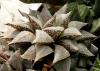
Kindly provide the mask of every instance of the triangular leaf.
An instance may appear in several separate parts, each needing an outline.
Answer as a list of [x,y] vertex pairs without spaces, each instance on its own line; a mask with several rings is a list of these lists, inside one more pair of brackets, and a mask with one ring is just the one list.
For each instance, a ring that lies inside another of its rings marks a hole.
[[56,16],[51,17],[44,25],[43,28],[54,26],[56,26],[56,22],[55,24],[56,20]]
[[36,53],[36,49],[33,44],[30,48],[29,46],[29,49],[22,55],[21,56],[23,59],[32,60],[30,61],[35,60]]
[[51,47],[44,45],[37,45],[35,46],[36,50],[36,55],[35,62],[48,55],[52,53],[53,53],[53,51]]
[[28,24],[29,23],[21,22],[13,22],[11,23],[5,24],[12,27],[18,30],[23,31],[23,30],[32,31],[32,30]]
[[73,41],[69,40],[63,40],[61,44],[68,50],[71,52],[77,52],[79,49],[78,48]]
[[57,63],[57,62],[66,58],[70,56],[69,52],[62,46],[58,45],[55,45],[54,57],[53,64]]
[[46,6],[45,4],[40,14],[41,17],[43,21],[43,23],[46,23],[52,16],[47,7]]
[[79,30],[73,27],[68,27],[70,28],[65,29],[63,35],[63,36],[67,37],[68,36],[76,37],[74,36],[81,36],[82,35]]
[[77,45],[78,49],[79,47],[79,53],[83,54],[87,56],[94,56],[88,49],[84,44],[80,43],[78,44]]
[[50,43],[54,42],[53,38],[50,36],[45,32],[41,30],[36,30],[36,39],[32,42],[35,43]]
[[60,36],[64,29],[65,28],[61,27],[57,26],[59,27],[49,27],[42,29],[49,34],[53,39],[55,39]]
[[55,64],[54,66],[57,71],[70,71],[71,63],[71,59],[70,58],[66,58],[66,59],[60,61]]
[[87,25],[87,23],[76,21],[71,21],[68,25],[68,27],[74,27],[78,29],[80,29],[86,25]]
[[68,26],[69,20],[70,20],[71,12],[70,12],[66,14],[60,14],[56,15],[55,24],[56,22],[57,26],[61,26],[65,28],[69,27]]
[[19,32],[20,31],[14,29],[12,30],[8,30],[11,32],[7,33],[4,33],[2,38],[7,39],[12,39],[16,37],[16,36]]
[[33,43],[31,42],[35,39],[35,35],[32,33],[28,31],[23,31],[19,33],[9,44],[19,43],[24,42],[28,42]]
[[67,5],[66,3],[65,5],[58,10],[55,14],[55,15],[60,14],[66,14],[68,6]]
[[82,30],[80,31],[82,35],[78,37],[76,37],[76,40],[80,41],[87,40],[94,40],[92,39],[96,38],[96,36],[86,31]]

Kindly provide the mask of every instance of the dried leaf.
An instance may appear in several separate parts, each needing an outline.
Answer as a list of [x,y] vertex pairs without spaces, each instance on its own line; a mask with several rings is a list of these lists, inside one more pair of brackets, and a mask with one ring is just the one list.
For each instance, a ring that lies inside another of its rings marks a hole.
[[20,56],[24,59],[31,60],[31,61],[35,59],[36,53],[36,49],[33,44],[30,48],[29,46],[29,49],[22,55]]
[[57,62],[62,60],[70,56],[69,52],[62,46],[59,45],[55,45],[55,49],[54,56],[53,64],[57,63]]
[[51,47],[44,45],[38,45],[34,46],[36,47],[36,55],[35,62],[48,55],[52,53],[53,53],[53,51]]
[[36,39],[32,42],[35,43],[50,43],[54,42],[53,38],[50,36],[45,32],[41,30],[36,30]]

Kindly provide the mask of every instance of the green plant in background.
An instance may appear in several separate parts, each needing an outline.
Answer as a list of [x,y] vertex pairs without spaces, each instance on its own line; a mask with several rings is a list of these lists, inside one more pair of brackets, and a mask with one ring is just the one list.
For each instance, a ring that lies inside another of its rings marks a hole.
[[97,60],[95,65],[93,71],[100,71],[100,60]]

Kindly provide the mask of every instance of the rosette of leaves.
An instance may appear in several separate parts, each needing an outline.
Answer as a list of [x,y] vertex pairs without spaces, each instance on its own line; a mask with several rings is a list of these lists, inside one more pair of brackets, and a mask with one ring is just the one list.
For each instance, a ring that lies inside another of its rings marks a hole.
[[[94,45],[89,42],[94,39],[96,36],[93,35],[89,33],[88,32],[81,29],[84,26],[88,24],[86,23],[85,23],[77,21],[70,21],[70,18],[71,12],[66,13],[66,9],[66,5],[64,5],[61,9],[54,14],[45,24],[41,24],[43,23],[38,19],[35,17],[33,17],[29,15],[26,16],[29,18],[29,22],[26,23],[22,22],[16,22],[5,24],[13,28],[15,30],[11,30],[12,32],[3,37],[7,39],[12,38],[8,43],[9,46],[15,48],[19,48],[23,51],[21,55],[21,58],[24,59],[31,61],[33,63],[32,68],[30,64],[30,67],[34,70],[51,71],[71,71],[71,68],[76,67],[76,69],[79,65],[79,67],[84,67],[84,57],[86,58],[95,56],[95,52],[96,53],[98,49]],[[16,63],[16,61],[10,66],[16,69],[19,67],[15,67],[14,63]],[[89,45],[85,45],[88,43],[89,43]],[[82,56],[80,59],[79,56]],[[80,60],[79,61],[79,62],[76,61]],[[79,71],[77,69],[75,70]]]

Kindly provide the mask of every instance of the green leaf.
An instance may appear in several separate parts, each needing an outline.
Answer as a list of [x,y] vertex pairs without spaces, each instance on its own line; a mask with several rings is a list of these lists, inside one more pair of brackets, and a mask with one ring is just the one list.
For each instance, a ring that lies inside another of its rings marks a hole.
[[92,26],[92,28],[90,32],[94,33],[95,32],[99,30],[100,26],[100,18],[98,19],[93,21]]
[[80,17],[82,21],[85,21],[87,16],[88,16],[90,12],[89,8],[85,5],[78,5],[78,10]]

